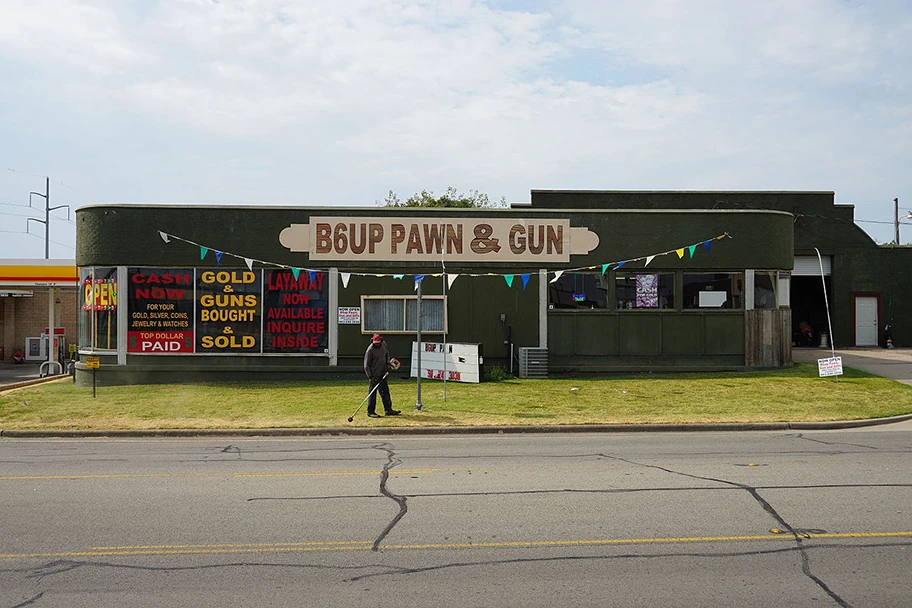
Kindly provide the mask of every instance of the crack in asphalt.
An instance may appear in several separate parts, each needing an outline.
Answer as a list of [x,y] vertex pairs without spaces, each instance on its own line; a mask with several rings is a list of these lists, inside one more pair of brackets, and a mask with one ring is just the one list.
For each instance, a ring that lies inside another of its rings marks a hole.
[[[626,559],[641,559],[646,560],[684,558],[705,558],[709,559],[747,557],[793,553],[803,551],[800,546],[760,550],[716,553],[696,552],[669,552],[653,554],[628,553],[612,555],[535,557],[495,560],[483,560],[468,562],[456,562],[413,568],[398,568],[391,572],[371,573],[345,579],[345,582],[356,582],[371,578],[393,575],[404,575],[467,567],[507,565],[529,563],[589,561],[602,561]],[[819,551],[858,548],[866,549],[892,547],[912,547],[912,541],[901,541],[903,542],[852,544],[832,544],[824,546],[806,547],[803,550]]]
[[810,567],[810,561],[804,539],[803,530],[796,530],[779,514],[773,506],[760,495],[756,488],[733,481],[684,473],[656,465],[645,464],[629,460],[621,457],[604,454],[599,455],[605,458],[623,462],[631,465],[657,469],[675,475],[730,485],[741,489],[749,493],[751,497],[793,537],[801,559],[803,573],[837,603],[841,608],[851,608],[850,604],[833,591],[822,579],[813,574]]
[[241,454],[241,450],[239,446],[229,445],[221,450],[221,453],[236,453],[239,461],[242,459]]
[[380,474],[380,491],[382,495],[395,501],[399,507],[399,511],[373,543],[371,550],[375,552],[379,550],[379,545],[388,534],[405,515],[408,511],[407,500],[405,496],[396,495],[389,491],[387,485],[390,469],[401,464],[401,460],[396,455],[389,444],[383,443],[373,447],[383,451],[387,454],[388,459],[383,468]]
[[21,603],[15,605],[10,608],[21,608],[25,606],[28,606],[33,604],[43,597],[44,593],[43,591],[35,596]]
[[[829,442],[804,436],[804,434],[800,434],[795,435],[796,438],[821,444],[830,446],[843,445],[874,450],[880,450],[877,447],[860,444],[857,444],[845,442]],[[838,452],[841,454],[844,452]]]

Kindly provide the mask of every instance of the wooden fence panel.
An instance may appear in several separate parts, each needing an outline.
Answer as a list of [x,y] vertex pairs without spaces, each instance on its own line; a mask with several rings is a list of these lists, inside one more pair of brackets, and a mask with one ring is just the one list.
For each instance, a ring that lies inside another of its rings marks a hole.
[[784,367],[792,364],[791,351],[791,309],[756,309],[745,311],[745,367]]

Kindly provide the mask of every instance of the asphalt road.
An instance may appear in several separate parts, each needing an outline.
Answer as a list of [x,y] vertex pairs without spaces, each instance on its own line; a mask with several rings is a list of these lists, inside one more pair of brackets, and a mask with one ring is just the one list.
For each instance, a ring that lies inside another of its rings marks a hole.
[[0,607],[298,606],[910,606],[912,596],[912,431],[882,427],[841,431],[721,433],[502,435],[417,437],[77,440],[1,440],[0,450]]

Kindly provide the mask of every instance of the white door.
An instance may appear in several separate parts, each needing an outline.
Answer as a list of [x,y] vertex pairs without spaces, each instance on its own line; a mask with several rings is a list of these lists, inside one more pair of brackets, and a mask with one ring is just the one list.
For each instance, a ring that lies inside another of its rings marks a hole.
[[877,308],[878,301],[876,297],[855,297],[855,304],[856,334],[856,346],[877,346],[878,329]]

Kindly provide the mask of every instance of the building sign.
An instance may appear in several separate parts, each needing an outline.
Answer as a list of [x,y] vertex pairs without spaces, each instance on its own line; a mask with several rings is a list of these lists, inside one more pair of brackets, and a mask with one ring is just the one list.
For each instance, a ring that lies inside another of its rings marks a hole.
[[264,314],[263,353],[323,353],[328,347],[327,320],[328,312],[328,299],[324,272],[299,272],[297,279],[291,270],[279,269],[266,271],[266,283],[264,293]]
[[456,261],[486,263],[536,262],[541,263],[568,262],[571,254],[587,254],[599,244],[598,236],[584,227],[571,227],[567,219],[553,218],[529,219],[481,218],[405,218],[341,217],[310,217],[310,224],[292,224],[279,234],[279,242],[293,252],[308,252],[310,260],[322,260],[421,261]]
[[344,324],[361,325],[361,307],[338,307],[338,324]]
[[656,274],[636,274],[636,308],[658,308],[658,290],[659,276]]
[[170,269],[128,268],[128,326],[127,353],[192,353],[194,349],[193,314],[194,300],[194,271],[190,269]]
[[262,270],[223,269],[225,270],[198,270],[196,285],[196,345],[198,353],[251,353],[260,352],[260,307]]

